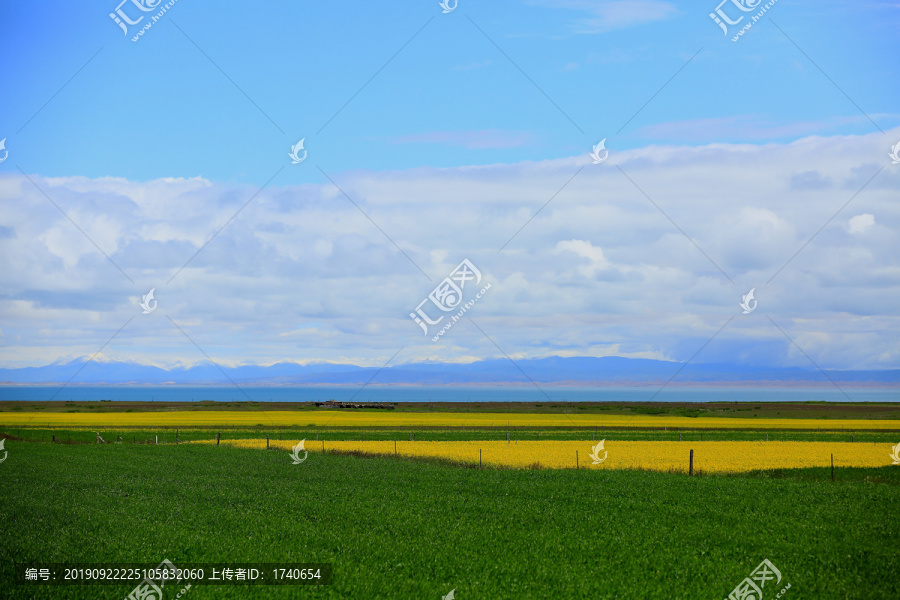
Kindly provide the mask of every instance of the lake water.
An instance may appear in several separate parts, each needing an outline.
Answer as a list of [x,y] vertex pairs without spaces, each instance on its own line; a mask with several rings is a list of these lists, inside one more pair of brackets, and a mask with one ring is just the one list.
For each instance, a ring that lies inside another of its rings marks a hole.
[[847,401],[860,402],[900,402],[900,389],[843,388],[843,392],[835,388],[672,387],[659,391],[658,387],[587,388],[583,387],[542,387],[543,392],[533,387],[370,387],[261,386],[216,386],[192,387],[186,386],[0,386],[0,400],[26,400],[30,401],[59,400],[85,401],[90,400],[184,402],[207,400],[234,401],[311,402],[333,400],[359,402],[544,402],[549,401],[636,402],[654,401],[661,402],[800,402],[819,401],[834,402]]

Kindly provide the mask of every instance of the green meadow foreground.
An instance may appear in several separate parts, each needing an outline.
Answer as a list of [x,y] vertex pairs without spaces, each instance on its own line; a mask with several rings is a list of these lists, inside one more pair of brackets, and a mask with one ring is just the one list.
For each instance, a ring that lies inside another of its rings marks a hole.
[[292,464],[288,453],[210,445],[60,444],[7,441],[8,459],[0,465],[4,496],[0,506],[0,526],[5,534],[0,549],[0,595],[16,598],[125,598],[134,586],[12,586],[12,562],[174,562],[317,562],[334,564],[334,583],[323,587],[193,586],[182,598],[294,598],[439,599],[454,589],[457,600],[547,598],[722,599],[766,558],[784,575],[779,587],[765,587],[766,600],[790,583],[782,599],[895,599],[900,583],[900,467],[839,469],[834,483],[827,468],[733,476],[688,476],[635,471],[478,469],[453,466],[436,461],[313,453],[301,465]]

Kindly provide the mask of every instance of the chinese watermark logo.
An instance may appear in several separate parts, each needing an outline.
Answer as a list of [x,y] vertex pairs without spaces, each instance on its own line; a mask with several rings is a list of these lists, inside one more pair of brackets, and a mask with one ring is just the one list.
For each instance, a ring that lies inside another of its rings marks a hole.
[[[889,155],[892,160],[892,164],[900,164],[900,140],[891,148],[891,152]],[[4,148],[3,147],[3,142],[6,140],[0,141],[0,149]],[[6,158],[4,156],[4,159],[0,159],[0,162]]]
[[607,149],[605,149],[605,145],[606,137],[597,144],[593,146],[592,152],[590,154],[594,164],[600,164],[604,162],[608,157],[609,153]]
[[452,5],[450,0],[440,0],[439,4],[443,10],[442,13],[445,14],[449,13],[456,9],[458,4],[458,0],[452,0]]
[[[156,576],[153,578],[146,577],[139,585],[132,590],[125,600],[163,600],[165,597],[163,589],[167,583],[178,585],[181,579],[178,575],[180,570],[171,562],[165,558],[151,573]],[[174,597],[179,598],[192,586],[189,584]]]
[[430,300],[440,311],[446,312],[459,311],[454,315],[450,315],[450,319],[431,340],[436,341],[460,319],[466,311],[478,301],[491,286],[487,284],[459,309],[463,297],[463,291],[467,282],[474,281],[474,286],[480,284],[482,277],[481,273],[468,259],[464,259],[448,277],[442,280],[434,290],[416,307],[415,312],[410,313],[410,317],[421,327],[426,336],[428,335],[428,325],[438,325],[447,315],[442,315],[433,320],[423,309],[423,305]]
[[[144,20],[145,16],[149,16],[149,20],[137,32],[131,39],[133,42],[137,42],[144,33],[157,22],[163,15],[178,0],[169,0],[164,6],[159,7],[163,0],[122,0],[115,9],[109,16],[122,30],[124,35],[128,36],[129,32],[128,26],[140,24]],[[125,11],[122,7],[129,3],[141,13],[148,13],[159,9],[155,15],[142,15],[133,11],[130,13],[138,18],[132,19]]]
[[[775,580],[775,585],[779,585],[782,578],[780,571],[766,558],[760,565],[731,592],[726,600],[763,600],[763,589],[768,581]],[[789,582],[775,597],[779,598],[792,586]]]
[[752,288],[747,294],[742,296],[742,301],[739,305],[743,310],[743,314],[748,314],[752,312],[757,307],[758,303],[754,298],[755,288]]
[[747,13],[758,10],[757,14],[750,16],[750,20],[743,25],[732,38],[733,43],[737,41],[747,31],[774,5],[777,0],[770,0],[764,5],[760,7],[762,0],[722,0],[712,13],[709,14],[710,18],[723,30],[724,36],[729,34],[728,26],[739,25],[747,15],[731,12],[735,15],[739,15],[737,19],[732,20],[721,7],[730,2],[736,9],[743,13]]
[[8,150],[5,149],[5,146],[6,138],[3,138],[0,142],[0,151],[4,152],[3,153],[1,158],[0,156],[0,163],[4,162],[7,159],[8,155]]
[[[143,310],[143,314],[148,314],[152,312],[157,307],[158,303],[154,298],[155,288],[152,288],[147,294],[142,296],[142,301],[140,305]],[[150,304],[152,301],[152,305]]]
[[[302,138],[299,142],[291,147],[291,151],[288,156],[292,159],[292,164],[298,164],[304,160],[305,160],[307,156],[307,152],[304,148],[304,144],[305,138]],[[298,154],[302,150],[302,156]]]
[[[893,464],[896,465],[900,464],[900,444],[892,447],[892,454],[889,454],[893,461]],[[0,449],[2,449],[2,441],[0,441]],[[5,460],[5,455],[4,458]]]
[[454,600],[455,596],[455,589],[454,587],[447,595],[443,596],[442,595],[442,600]]
[[43,581],[49,581],[50,577],[50,570],[47,568],[25,568],[25,581],[38,581],[39,579]]
[[[593,460],[593,464],[599,464],[606,460],[609,451],[605,451],[604,446],[605,439],[602,440],[596,445],[592,447],[592,453],[589,454],[589,457]],[[601,451],[605,452],[602,458],[599,457],[599,452]]]
[[6,437],[2,439],[0,439],[0,451],[3,451],[3,456],[1,460],[0,458],[0,463],[4,462],[6,459],[8,454],[8,450],[7,452],[4,447]]
[[[292,448],[293,452],[290,454],[294,465],[300,464],[305,461],[308,457],[308,451],[306,451],[304,446],[305,442],[305,439],[300,441],[297,445]],[[300,459],[299,455],[300,450],[304,452],[304,456]]]

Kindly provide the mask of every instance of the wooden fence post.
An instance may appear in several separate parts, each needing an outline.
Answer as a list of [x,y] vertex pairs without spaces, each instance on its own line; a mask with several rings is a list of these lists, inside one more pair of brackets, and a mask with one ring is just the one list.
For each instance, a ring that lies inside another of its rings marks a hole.
[[266,448],[268,451],[269,447],[269,434],[266,434]]
[[766,440],[767,442],[769,441],[769,437],[767,432],[766,436]]
[[397,449],[397,442],[398,441],[394,440],[395,452],[395,457],[398,454]]
[[483,450],[479,449],[479,467],[482,467],[482,451]]
[[325,447],[324,440],[322,440],[322,450],[324,454],[325,451]]
[[510,434],[508,431],[507,436],[507,441],[509,445],[510,442]]
[[682,439],[682,435],[683,434],[679,433],[679,440],[681,443]]
[[579,467],[578,452],[576,449],[576,469],[580,468]]
[[155,445],[158,445],[158,435],[155,435]]
[[690,451],[689,476],[692,476],[693,470],[693,456],[694,452],[692,448]]
[[176,430],[175,443],[178,444],[179,442],[179,431],[177,427]]
[[833,452],[831,455],[831,480],[834,481],[834,469],[833,456]]
[[216,437],[216,444],[218,447],[220,440],[220,432],[217,432]]

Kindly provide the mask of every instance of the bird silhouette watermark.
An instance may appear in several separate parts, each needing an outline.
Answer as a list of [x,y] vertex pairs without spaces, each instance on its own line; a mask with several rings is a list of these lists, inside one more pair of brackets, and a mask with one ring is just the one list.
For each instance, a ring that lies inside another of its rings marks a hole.
[[[308,457],[308,451],[306,451],[304,446],[305,442],[305,439],[300,441],[297,445],[292,448],[293,452],[290,454],[294,465],[300,464],[305,461]],[[299,453],[302,451],[304,455],[300,459]]]
[[[304,148],[304,144],[305,138],[302,138],[299,142],[291,147],[291,151],[288,156],[292,159],[292,164],[298,164],[304,160],[305,160],[307,156],[307,152]],[[300,151],[302,151],[302,156],[300,155]]]
[[754,299],[755,288],[752,288],[747,294],[742,296],[742,302],[738,304],[743,310],[743,314],[748,314],[754,311],[758,304],[758,301]]
[[157,307],[158,303],[154,298],[155,288],[152,288],[147,294],[142,296],[142,300],[139,304],[143,310],[143,314],[148,314],[152,312]]

